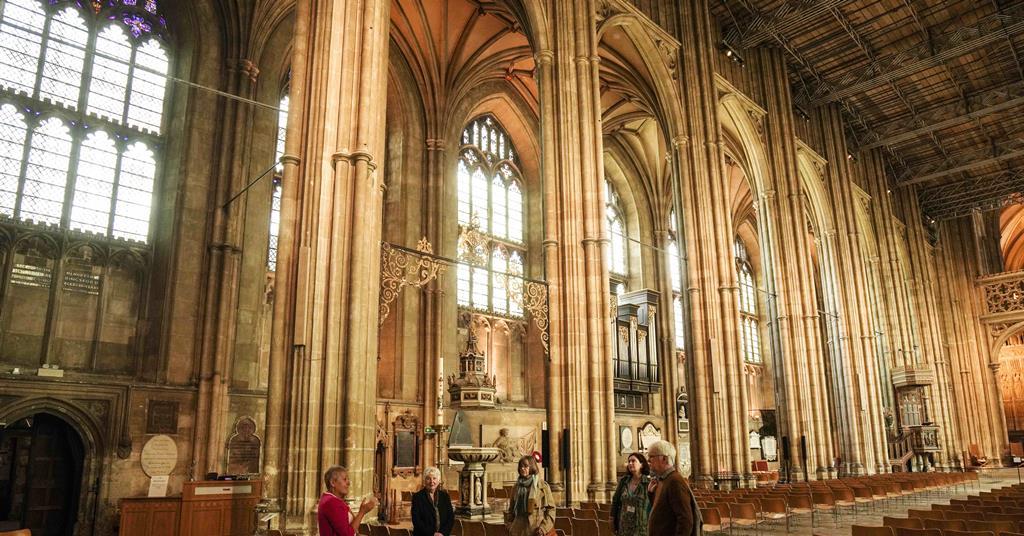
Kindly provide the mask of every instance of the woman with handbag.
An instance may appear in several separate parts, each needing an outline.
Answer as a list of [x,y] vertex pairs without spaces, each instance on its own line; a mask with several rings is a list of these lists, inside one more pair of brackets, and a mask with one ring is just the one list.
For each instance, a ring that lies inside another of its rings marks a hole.
[[612,518],[613,528],[617,536],[647,536],[648,515],[650,511],[651,503],[648,494],[648,486],[650,482],[650,471],[648,463],[643,453],[635,452],[628,457],[626,467],[626,475],[620,480],[612,501]]
[[539,470],[537,462],[533,456],[527,455],[519,459],[518,468],[519,477],[510,500],[508,510],[505,514],[505,520],[509,527],[510,536],[548,536],[554,534],[555,503],[549,486],[539,475]]

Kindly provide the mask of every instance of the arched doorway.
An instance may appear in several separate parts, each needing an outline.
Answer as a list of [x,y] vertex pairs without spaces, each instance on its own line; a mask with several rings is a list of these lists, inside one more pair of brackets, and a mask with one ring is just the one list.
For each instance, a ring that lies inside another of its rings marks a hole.
[[0,530],[28,528],[37,536],[61,536],[74,534],[81,494],[81,482],[85,460],[85,446],[77,431],[64,420],[48,413],[38,413],[9,424],[0,431]]

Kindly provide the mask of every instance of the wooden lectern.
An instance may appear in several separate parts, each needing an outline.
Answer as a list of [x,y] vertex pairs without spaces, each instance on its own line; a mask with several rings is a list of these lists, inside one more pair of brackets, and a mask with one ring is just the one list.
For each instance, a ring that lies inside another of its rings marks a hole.
[[255,530],[254,510],[261,497],[262,480],[244,481],[210,481],[184,482],[181,497],[149,498],[126,498],[121,500],[121,525],[119,534],[123,536],[161,536],[165,535],[196,536],[251,536]]

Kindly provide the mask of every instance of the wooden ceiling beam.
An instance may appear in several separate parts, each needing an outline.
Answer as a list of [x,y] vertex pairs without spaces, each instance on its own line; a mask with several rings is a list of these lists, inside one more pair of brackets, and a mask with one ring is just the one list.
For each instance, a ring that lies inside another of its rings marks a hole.
[[958,100],[941,106],[920,112],[917,117],[923,123],[919,124],[908,123],[904,118],[876,127],[863,142],[860,148],[865,149],[894,145],[914,140],[921,135],[1024,106],[1024,82],[1019,82],[1009,86],[992,90],[973,96],[969,96],[963,101]]
[[850,0],[788,0],[770,13],[755,13],[753,18],[746,28],[741,30],[737,27],[732,28],[726,33],[725,40],[740,49],[745,49],[757,46],[779,34],[798,28],[803,27],[806,23],[815,21],[833,8]]
[[953,183],[943,186],[918,190],[917,195],[923,213],[937,220],[946,220],[964,216],[976,210],[992,210],[1017,202],[1024,202],[1024,170],[1015,172],[1003,172],[980,178],[971,182]]
[[975,25],[944,34],[941,43],[937,37],[933,43],[922,43],[909,49],[887,56],[869,64],[867,68],[850,72],[837,84],[822,83],[812,93],[810,101],[811,106],[822,105],[860,94],[889,82],[915,74],[929,68],[940,67],[946,62],[1024,31],[1024,6],[1018,6],[1012,14],[1005,12],[983,18]]
[[926,182],[989,165],[1002,163],[1010,159],[1024,157],[1024,141],[1018,138],[995,143],[992,148],[979,151],[972,151],[957,155],[938,163],[910,169],[897,177],[897,184],[902,187]]

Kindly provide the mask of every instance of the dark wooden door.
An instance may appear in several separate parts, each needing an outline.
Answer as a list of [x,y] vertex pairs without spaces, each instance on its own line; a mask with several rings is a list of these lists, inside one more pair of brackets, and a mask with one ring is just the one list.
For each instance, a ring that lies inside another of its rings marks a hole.
[[39,414],[26,421],[25,428],[9,431],[18,434],[19,451],[28,456],[11,468],[13,473],[6,481],[11,488],[6,490],[7,504],[16,507],[5,513],[8,520],[32,531],[33,536],[69,536],[73,534],[77,515],[78,497],[81,491],[82,458],[83,454],[81,441],[76,432],[60,419],[46,414]]

